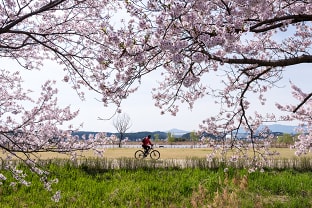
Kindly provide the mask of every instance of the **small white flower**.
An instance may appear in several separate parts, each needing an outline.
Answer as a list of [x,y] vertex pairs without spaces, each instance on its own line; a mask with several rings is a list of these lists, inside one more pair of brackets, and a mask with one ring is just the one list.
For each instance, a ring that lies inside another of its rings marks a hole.
[[248,173],[252,173],[256,171],[255,170],[254,168],[250,168],[248,171]]
[[55,202],[59,202],[59,201],[61,197],[60,191],[57,191],[51,198],[51,200]]
[[0,173],[0,180],[6,180],[7,179],[4,175]]

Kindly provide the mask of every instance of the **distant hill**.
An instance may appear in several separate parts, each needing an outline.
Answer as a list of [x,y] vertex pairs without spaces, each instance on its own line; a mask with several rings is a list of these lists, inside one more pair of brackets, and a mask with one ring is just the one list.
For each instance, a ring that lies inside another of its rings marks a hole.
[[[152,135],[152,137],[156,134],[158,134],[160,140],[163,140],[167,138],[167,132],[156,131],[152,132],[148,131],[144,131],[140,132],[128,133],[126,132],[124,135],[124,137],[128,137],[129,140],[134,141],[138,141],[142,139],[148,135]],[[82,139],[83,135],[88,139],[90,134],[96,135],[95,134],[99,132],[85,131],[76,131],[78,132],[74,132],[73,135],[77,135],[78,137]],[[119,133],[116,133],[108,132],[106,133],[108,137],[112,135],[113,134],[117,136],[119,136]]]
[[[285,133],[294,134],[296,133],[295,128],[298,126],[284,125],[278,124],[274,124],[272,125],[261,125],[258,130],[260,130],[264,128],[266,126],[272,131],[270,132],[278,132]],[[240,133],[244,133],[246,132],[242,129],[238,132]]]
[[171,134],[175,136],[179,136],[189,133],[189,131],[187,131],[179,129],[174,128],[167,131],[168,132],[172,133]]
[[272,125],[268,125],[269,129],[273,132],[279,132],[293,134],[297,133],[295,131],[295,128],[298,126],[282,125],[278,124],[274,124]]
[[[160,140],[163,140],[167,138],[167,134],[166,132],[156,131],[152,132],[146,131],[141,131],[143,132],[127,133],[126,132],[125,137],[128,137],[129,140],[133,141],[137,141],[142,139],[148,135],[151,135],[153,137],[157,134]],[[118,132],[116,135],[118,136]]]
[[[148,131],[135,132],[129,133],[125,133],[124,137],[129,137],[127,138],[131,141],[139,141],[146,136],[150,134],[153,138],[156,133],[161,141],[167,138],[167,132],[171,132],[174,137],[178,138],[189,139],[190,137],[190,131],[187,131],[179,129],[174,128],[165,132],[161,131],[152,131],[154,132]],[[272,125],[268,125],[269,129],[274,133],[282,134],[283,133],[296,134],[295,130],[296,126],[274,124]],[[88,139],[90,133],[91,134],[95,134],[94,135],[99,132],[87,131],[77,131],[79,132],[74,132],[73,135],[78,135],[81,139],[84,134]],[[114,134],[119,137],[119,133],[117,133],[107,132],[107,136],[112,136],[110,135]],[[241,137],[245,137],[246,135],[242,130],[240,133]],[[213,138],[216,136],[212,135],[205,134],[205,136],[210,136],[208,137]],[[265,126],[263,126],[259,128],[263,128]]]

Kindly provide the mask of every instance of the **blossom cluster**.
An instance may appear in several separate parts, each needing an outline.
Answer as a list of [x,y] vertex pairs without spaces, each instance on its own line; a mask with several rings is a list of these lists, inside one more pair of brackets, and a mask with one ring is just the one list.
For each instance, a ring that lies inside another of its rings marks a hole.
[[[271,112],[265,113],[255,112],[251,110],[255,104],[266,105],[267,99],[265,94],[283,78],[284,67],[298,64],[311,62],[312,31],[311,22],[312,3],[307,1],[294,1],[290,3],[284,0],[272,1],[242,1],[238,0],[228,1],[183,1],[179,0],[163,1],[151,1],[132,0],[124,2],[129,18],[128,24],[117,29],[113,27],[107,27],[104,33],[105,41],[110,44],[110,49],[102,52],[99,57],[109,57],[110,64],[106,61],[102,68],[107,74],[113,75],[110,70],[114,69],[116,78],[110,76],[111,82],[107,79],[106,86],[113,86],[114,98],[123,98],[125,88],[130,93],[134,92],[135,86],[141,84],[138,80],[154,71],[159,71],[162,80],[157,80],[159,84],[153,88],[153,98],[155,102],[155,106],[160,108],[162,114],[168,112],[175,117],[179,111],[179,106],[186,104],[192,109],[196,101],[206,96],[211,96],[215,103],[220,105],[217,115],[210,115],[200,126],[201,130],[215,135],[235,133],[240,129],[248,131],[252,150],[259,153],[252,158],[254,164],[261,166],[261,162],[256,161],[258,157],[269,155],[266,147],[260,151],[261,147],[256,138],[257,129],[266,121],[276,121],[280,119]],[[265,146],[269,146],[272,136],[265,129],[260,136],[266,139]],[[230,147],[241,145],[234,135]],[[291,120],[286,115],[283,120]],[[216,79],[220,82],[216,86]]]
[[[116,105],[116,111],[120,112],[122,100],[126,99],[132,93],[136,92],[144,77],[158,72],[161,77],[153,88],[152,97],[162,114],[168,112],[175,116],[179,111],[179,105],[186,105],[192,110],[196,101],[208,95],[219,106],[217,115],[208,115],[200,126],[201,130],[224,138],[223,147],[217,150],[224,156],[229,148],[237,147],[245,158],[245,150],[235,136],[239,129],[248,130],[252,150],[259,153],[250,160],[259,167],[262,161],[256,161],[259,155],[266,155],[270,137],[266,132],[262,134],[268,140],[264,148],[259,145],[254,133],[264,121],[274,121],[278,118],[272,113],[262,114],[251,110],[256,101],[265,106],[267,92],[283,78],[284,67],[304,63],[311,63],[312,30],[311,23],[312,2],[307,1],[269,0],[264,1],[174,0],[163,1],[145,0],[109,1],[105,0],[97,1],[92,0],[76,1],[27,0],[21,1],[3,0],[0,4],[1,19],[0,34],[0,57],[10,58],[27,70],[42,70],[43,60],[51,60],[62,67],[66,74],[62,80],[71,85],[78,95],[83,99],[85,90],[91,90],[98,93],[104,106]],[[60,108],[57,103],[57,91],[52,80],[46,82],[42,87],[42,93],[38,99],[29,96],[30,91],[23,90],[21,86],[21,77],[11,69],[0,69],[0,92],[1,96],[0,109],[0,148],[18,158],[18,151],[26,155],[42,151],[49,151],[71,153],[73,159],[77,158],[77,152],[73,151],[95,148],[107,140],[101,135],[80,139],[71,135],[75,128],[70,125],[66,130],[58,128],[77,116],[78,111],[72,112],[69,107]],[[290,120],[294,119],[301,120],[310,130],[310,95],[302,93],[300,89],[294,88],[294,96],[304,100],[305,107],[297,108],[293,106],[276,105],[280,110],[296,112],[286,115],[283,119]],[[309,132],[305,132],[294,146],[299,149],[298,155],[307,152],[311,138]],[[234,134],[228,143],[225,138],[229,134]],[[59,192],[53,198],[59,201]],[[239,157],[233,156],[232,160],[237,161]],[[39,174],[43,174],[40,170],[33,168]]]
[[[37,163],[37,153],[44,152],[57,152],[71,155],[73,159],[76,159],[78,151],[94,149],[99,153],[98,147],[109,142],[105,133],[99,133],[94,136],[92,135],[88,138],[78,138],[71,133],[75,130],[69,126],[67,131],[60,128],[65,122],[69,122],[78,115],[78,111],[71,111],[69,107],[59,108],[56,97],[57,93],[57,89],[53,87],[54,82],[48,81],[42,85],[42,91],[37,101],[30,97],[30,91],[23,89],[21,84],[22,80],[19,73],[13,73],[3,70],[0,73],[0,92],[1,96],[0,111],[0,147],[2,150],[2,163],[5,169],[11,173],[16,182],[11,182],[11,186],[16,187],[17,183],[30,186],[30,182],[25,180],[26,176],[25,172],[17,168],[16,163],[13,163],[13,159],[23,161],[32,172],[40,176],[45,187],[48,191],[52,191],[51,185],[58,182],[57,178],[50,181],[46,178],[50,173],[40,167]],[[0,173],[0,182],[7,180],[7,177]]]

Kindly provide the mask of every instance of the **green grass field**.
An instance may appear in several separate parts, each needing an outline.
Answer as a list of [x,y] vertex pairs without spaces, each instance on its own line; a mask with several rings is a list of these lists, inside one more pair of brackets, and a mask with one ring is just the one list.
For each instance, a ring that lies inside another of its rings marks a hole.
[[[312,171],[303,172],[291,170],[278,171],[274,170],[267,170],[263,173],[259,172],[248,173],[246,169],[236,169],[232,168],[226,169],[222,168],[212,169],[190,168],[181,169],[175,168],[139,167],[135,169],[107,169],[93,163],[89,160],[78,167],[68,161],[59,166],[52,162],[45,166],[52,173],[50,178],[59,177],[59,183],[52,186],[54,192],[52,193],[45,190],[38,177],[31,174],[26,178],[31,181],[32,185],[28,187],[19,185],[11,186],[7,180],[0,187],[0,207],[6,208],[17,207],[47,208],[51,207],[79,207],[91,208],[114,207],[135,208],[140,207],[161,208],[166,207],[177,208],[184,207],[188,208],[201,207],[227,207],[231,208],[252,207],[306,208],[312,206]],[[59,202],[52,202],[51,197],[56,190],[61,192],[61,198]]]
[[[212,168],[208,168],[206,156],[212,149],[159,148],[161,159],[155,162],[149,159],[145,160],[134,160],[134,152],[138,149],[126,148],[105,149],[104,158],[95,158],[93,152],[89,151],[83,152],[84,156],[79,163],[72,162],[64,155],[53,153],[40,153],[41,163],[50,172],[49,179],[58,178],[59,183],[52,185],[53,192],[45,190],[38,176],[30,173],[28,169],[23,168],[27,173],[26,179],[32,183],[29,187],[18,184],[12,186],[13,179],[10,177],[0,185],[0,206],[5,208],[20,207],[44,208],[49,207],[82,207],[89,208],[116,207],[133,208],[140,207],[161,208],[165,207],[176,208],[184,207],[188,208],[205,207],[214,208],[225,207],[232,208],[251,207],[264,208],[268,207],[291,208],[301,208],[312,207],[312,175],[311,156],[299,159],[294,156],[294,151],[289,149],[277,149],[280,153],[277,159],[284,158],[281,168],[265,168],[265,172],[248,172],[248,169],[242,168],[225,167],[223,163],[218,163]],[[54,202],[50,199],[56,191],[60,191],[61,198],[59,202]],[[179,159],[187,161],[183,169],[173,162]],[[292,162],[304,164],[294,169],[287,163]],[[1,173],[6,173],[10,175],[7,171],[2,169]]]

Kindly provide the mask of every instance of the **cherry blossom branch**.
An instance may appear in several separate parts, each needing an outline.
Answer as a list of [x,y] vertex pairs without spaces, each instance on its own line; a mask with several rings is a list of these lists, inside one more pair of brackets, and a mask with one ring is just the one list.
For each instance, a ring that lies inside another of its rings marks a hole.
[[304,99],[293,111],[293,113],[296,113],[307,101],[311,98],[312,94],[312,93],[311,93],[307,95]]

